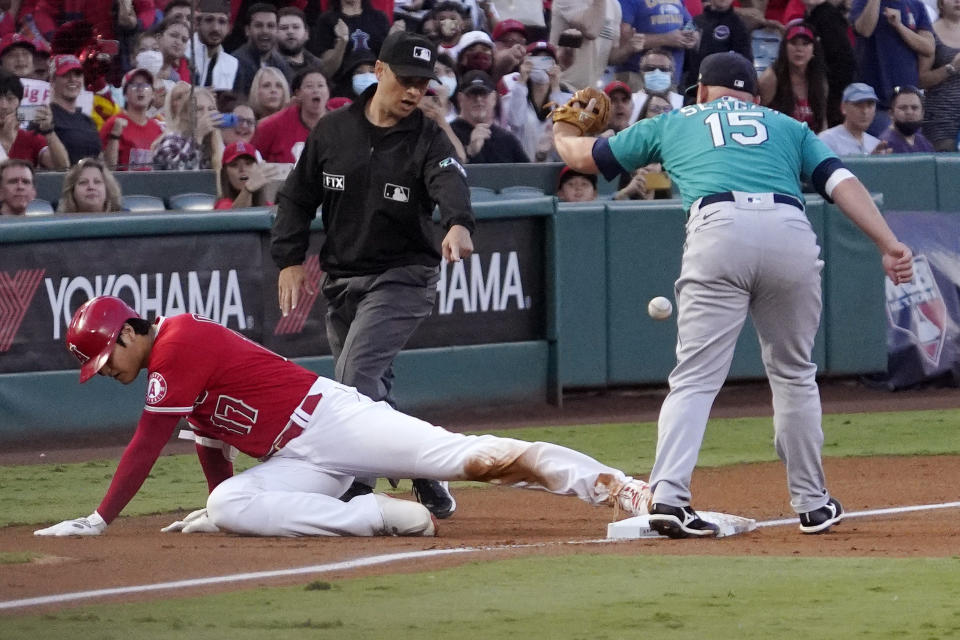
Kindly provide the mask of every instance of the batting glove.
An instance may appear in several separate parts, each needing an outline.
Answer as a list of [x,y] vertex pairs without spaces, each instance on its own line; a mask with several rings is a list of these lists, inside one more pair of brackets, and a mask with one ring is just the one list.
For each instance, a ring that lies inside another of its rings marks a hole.
[[210,533],[219,532],[219,529],[209,518],[206,507],[192,512],[186,516],[183,520],[178,520],[161,529],[162,532],[201,533]]
[[33,535],[40,536],[53,536],[57,537],[76,536],[94,536],[102,534],[107,527],[107,524],[96,510],[92,514],[86,517],[64,521],[58,524],[42,529],[36,530]]

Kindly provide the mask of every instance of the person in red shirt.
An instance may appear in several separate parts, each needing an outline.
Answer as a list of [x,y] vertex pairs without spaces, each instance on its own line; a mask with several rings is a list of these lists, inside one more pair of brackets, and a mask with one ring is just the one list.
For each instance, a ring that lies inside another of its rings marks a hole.
[[[317,375],[207,318],[191,313],[147,322],[118,297],[100,296],[79,307],[66,334],[67,349],[81,361],[80,382],[99,374],[129,385],[144,368],[148,371],[145,406],[134,436],[124,452],[103,501],[90,516],[66,521],[34,532],[42,536],[100,535],[137,493],[182,417],[194,432],[198,455],[210,492],[206,506],[165,529],[186,532],[228,530],[236,534],[270,536],[309,536],[435,535],[437,525],[427,508],[417,502],[368,493],[343,502],[339,499],[357,474],[392,477],[427,477],[500,483],[576,496],[593,505],[607,504],[632,516],[647,513],[649,485],[580,453],[555,444],[454,433],[397,411],[384,402],[375,402],[351,387]],[[234,476],[230,448],[260,459],[262,463]]]
[[150,145],[163,134],[163,128],[158,119],[147,117],[147,110],[151,107],[154,96],[154,77],[148,70],[141,68],[130,70],[124,77],[121,87],[126,103],[124,110],[108,118],[100,130],[100,134],[104,147],[104,157],[111,170],[152,170],[153,152]]
[[50,107],[45,105],[36,107],[29,130],[21,128],[17,112],[23,97],[24,89],[19,78],[7,70],[0,69],[0,145],[6,157],[24,160],[37,167],[65,170],[69,167],[69,159],[67,151],[54,130],[53,117]]
[[257,160],[257,150],[250,143],[239,141],[226,146],[223,156],[223,165],[219,173],[219,192],[221,197],[215,204],[215,210],[273,205],[266,198],[266,186],[277,176],[278,172],[275,167],[261,164]]
[[330,94],[327,80],[318,69],[304,69],[296,74],[291,84],[291,88],[294,97],[290,105],[279,112],[261,120],[252,140],[253,145],[259,150],[266,162],[296,163],[310,132],[316,124],[326,113],[326,107]]

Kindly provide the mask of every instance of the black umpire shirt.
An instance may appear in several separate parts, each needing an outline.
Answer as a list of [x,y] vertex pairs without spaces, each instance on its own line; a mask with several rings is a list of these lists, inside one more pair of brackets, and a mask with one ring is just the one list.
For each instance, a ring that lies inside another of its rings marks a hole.
[[433,206],[438,205],[443,229],[460,224],[473,233],[475,226],[466,175],[446,134],[418,109],[390,128],[374,127],[363,113],[377,86],[372,85],[350,106],[328,113],[313,127],[298,162],[278,194],[278,210],[271,234],[271,254],[279,269],[303,263],[309,243],[309,228],[320,204],[326,239],[319,254],[322,268],[334,278],[378,274],[395,267],[413,265],[438,266],[441,258],[432,220]]

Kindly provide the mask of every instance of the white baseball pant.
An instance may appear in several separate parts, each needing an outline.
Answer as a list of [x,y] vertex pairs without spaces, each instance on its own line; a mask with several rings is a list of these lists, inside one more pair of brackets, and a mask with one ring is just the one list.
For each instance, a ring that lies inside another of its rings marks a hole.
[[268,460],[221,483],[208,497],[207,507],[211,520],[219,527],[241,534],[268,536],[370,536],[383,534],[384,523],[375,499],[371,494],[356,497],[346,504],[337,498],[349,487],[355,475],[368,476],[482,481],[574,495],[593,505],[604,504],[629,478],[622,473],[572,449],[544,442],[532,443],[489,435],[465,435],[451,432],[395,410],[384,402],[374,402],[354,389],[320,377],[308,393],[324,395],[306,422],[294,415],[294,420],[306,429]]
[[773,203],[772,194],[749,201],[723,202],[691,208],[681,272],[675,288],[678,310],[677,364],[669,377],[670,391],[660,411],[656,459],[650,478],[655,502],[681,507],[690,503],[690,483],[712,405],[728,373],[736,342],[748,312],[758,333],[764,365],[773,394],[775,449],[786,466],[792,508],[799,513],[820,509],[828,500],[820,454],[823,440],[820,399],[811,354],[821,314],[821,262],[816,237],[803,211],[790,205]]

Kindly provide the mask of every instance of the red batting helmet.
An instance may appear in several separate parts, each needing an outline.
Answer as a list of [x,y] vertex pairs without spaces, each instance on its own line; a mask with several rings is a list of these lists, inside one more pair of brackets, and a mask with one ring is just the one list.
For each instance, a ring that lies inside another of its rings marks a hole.
[[80,382],[83,383],[95,375],[104,365],[111,354],[114,345],[127,319],[141,317],[120,298],[109,296],[100,296],[92,299],[83,304],[74,315],[66,336],[67,349],[76,356],[81,363]]

